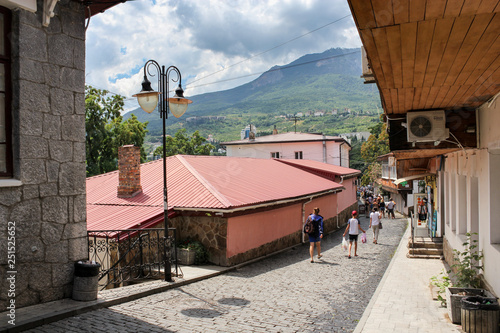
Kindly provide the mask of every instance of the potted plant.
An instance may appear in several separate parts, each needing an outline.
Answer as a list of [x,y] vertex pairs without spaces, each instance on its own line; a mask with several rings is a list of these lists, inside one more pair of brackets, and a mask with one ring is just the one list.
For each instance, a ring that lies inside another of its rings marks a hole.
[[208,254],[205,248],[199,241],[195,241],[189,238],[179,242],[177,246],[177,254],[180,264],[187,265],[200,265],[206,263],[208,258]]
[[481,288],[481,278],[480,274],[483,268],[482,261],[483,256],[482,251],[478,251],[477,240],[471,238],[476,234],[466,233],[467,239],[463,244],[465,250],[461,251],[453,249],[454,255],[454,260],[451,266],[452,270],[448,271],[448,274],[452,273],[453,286],[446,287],[446,301],[450,318],[454,324],[461,324],[461,299],[466,296],[485,296],[485,290]]

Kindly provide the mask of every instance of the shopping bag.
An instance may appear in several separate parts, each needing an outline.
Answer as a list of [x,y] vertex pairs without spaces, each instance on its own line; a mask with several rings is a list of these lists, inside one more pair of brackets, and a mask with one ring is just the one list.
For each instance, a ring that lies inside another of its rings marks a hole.
[[361,241],[362,243],[366,243],[367,239],[366,238],[366,233],[363,233],[361,236]]
[[342,250],[345,251],[348,249],[348,243],[345,237],[344,237],[342,241]]
[[379,222],[379,229],[382,229],[383,227],[381,222]]

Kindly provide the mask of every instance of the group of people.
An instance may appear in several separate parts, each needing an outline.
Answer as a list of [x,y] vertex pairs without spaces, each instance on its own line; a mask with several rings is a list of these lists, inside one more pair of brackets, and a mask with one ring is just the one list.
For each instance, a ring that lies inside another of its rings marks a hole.
[[[392,197],[386,205],[381,195],[373,200],[373,205],[371,209],[369,227],[372,231],[373,235],[373,243],[378,244],[379,231],[382,227],[381,219],[385,217],[385,209],[387,208],[389,218],[394,218],[394,212],[395,204]],[[321,240],[323,237],[324,226],[323,217],[319,214],[320,208],[316,207],[308,218],[313,225],[313,230],[310,234],[308,232],[310,245],[309,251],[311,263],[314,263],[314,249],[316,246],[317,252],[317,257],[319,260],[322,256],[321,251]],[[357,256],[357,244],[360,231],[365,234],[367,232],[361,227],[357,211],[352,211],[352,216],[348,221],[343,237],[349,234],[348,258],[351,259],[351,250],[354,242],[354,256]]]
[[396,204],[391,197],[388,202],[385,202],[383,197],[379,194],[376,198],[372,193],[368,192],[364,196],[365,204],[365,208],[367,212],[372,212],[375,208],[379,211],[383,218],[385,218],[385,214],[387,209],[388,219],[395,219],[394,211]]

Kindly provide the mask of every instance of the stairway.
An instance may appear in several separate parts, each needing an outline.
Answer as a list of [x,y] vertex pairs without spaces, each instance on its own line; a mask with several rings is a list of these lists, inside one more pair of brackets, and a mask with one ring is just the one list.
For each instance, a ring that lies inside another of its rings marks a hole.
[[411,236],[408,241],[408,252],[407,257],[410,258],[433,259],[443,259],[443,242],[442,238],[416,237],[414,239],[414,243],[412,244]]

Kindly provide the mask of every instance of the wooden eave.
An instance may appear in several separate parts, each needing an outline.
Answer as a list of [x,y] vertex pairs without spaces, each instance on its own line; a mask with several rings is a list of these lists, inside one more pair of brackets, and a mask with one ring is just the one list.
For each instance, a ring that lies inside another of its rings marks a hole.
[[382,105],[387,116],[405,113],[412,110],[419,110],[475,108],[487,101],[500,91],[500,0],[494,0],[386,0],[348,0],[357,27],[381,95]]
[[126,2],[128,0],[122,0],[118,1],[114,0],[75,0],[81,3],[86,7],[85,14],[85,18],[89,19],[88,18],[97,14],[102,13],[106,10],[118,4]]

